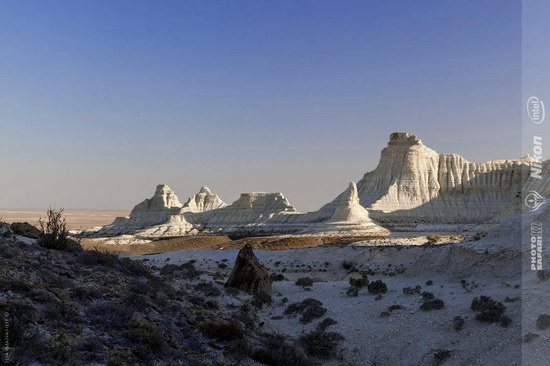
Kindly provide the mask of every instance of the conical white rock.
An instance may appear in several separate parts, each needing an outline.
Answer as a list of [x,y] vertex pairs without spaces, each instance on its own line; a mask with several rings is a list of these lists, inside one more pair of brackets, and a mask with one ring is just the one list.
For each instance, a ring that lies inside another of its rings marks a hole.
[[181,209],[180,213],[189,212],[203,212],[218,209],[227,206],[227,204],[221,200],[218,196],[212,193],[208,187],[203,186],[198,193],[188,199]]
[[176,208],[181,208],[182,205],[176,195],[169,186],[162,184],[157,186],[154,195],[150,198],[145,200],[134,207],[130,214],[130,217],[149,213],[154,212],[163,211],[167,211]]
[[182,206],[175,194],[168,186],[159,185],[153,197],[135,206],[128,218],[119,218],[99,232],[98,235],[140,234],[145,236],[170,236],[191,234],[200,231],[215,233],[277,234],[322,232],[327,231],[384,231],[383,227],[433,230],[439,227],[451,230],[458,230],[475,225],[500,222],[520,211],[523,199],[521,193],[533,189],[545,197],[550,196],[550,161],[543,162],[543,180],[529,179],[529,170],[535,159],[528,156],[519,160],[499,160],[482,163],[472,163],[455,154],[439,154],[426,146],[416,136],[405,133],[393,133],[386,148],[382,152],[380,162],[375,170],[367,173],[357,184],[353,183],[333,201],[325,205],[319,211],[303,214],[298,212],[281,193],[244,193],[232,205],[227,205],[205,186]]

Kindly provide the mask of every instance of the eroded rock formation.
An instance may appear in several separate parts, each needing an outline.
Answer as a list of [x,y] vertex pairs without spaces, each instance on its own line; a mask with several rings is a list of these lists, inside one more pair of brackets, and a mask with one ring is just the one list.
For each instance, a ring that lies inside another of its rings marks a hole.
[[208,187],[203,186],[198,193],[188,199],[181,209],[180,213],[189,212],[203,212],[217,209],[225,207],[227,204],[221,200],[218,196],[212,193]]
[[239,252],[233,269],[225,286],[239,289],[252,294],[265,293],[271,296],[272,292],[272,286],[268,271],[259,261],[253,252],[253,250],[250,244],[246,244]]
[[[361,205],[367,208],[372,218],[383,223],[396,225],[435,224],[471,224],[494,220],[501,214],[508,214],[521,206],[521,198],[529,168],[529,159],[489,161],[485,163],[473,163],[456,154],[439,154],[425,146],[416,136],[404,133],[395,133],[390,136],[389,144],[382,152],[379,165],[374,171],[366,173],[358,183],[358,189]],[[543,188],[545,197],[550,194],[550,188],[546,172],[546,183]]]
[[232,205],[227,205],[207,188],[203,188],[182,205],[173,191],[167,185],[159,185],[153,197],[135,206],[129,217],[118,219],[98,232],[97,236],[106,235],[135,234],[147,237],[190,235],[198,233],[215,233],[253,235],[331,232],[388,232],[385,228],[411,230],[459,230],[481,224],[497,223],[522,209],[522,193],[534,189],[544,197],[550,196],[550,161],[543,162],[543,179],[534,182],[529,177],[529,169],[534,160],[528,157],[516,160],[497,160],[484,163],[472,163],[455,154],[440,154],[427,147],[416,136],[405,133],[392,133],[387,148],[382,149],[380,161],[376,169],[365,174],[357,184],[351,183],[346,191],[317,211],[308,213],[299,213],[281,193],[243,193]]

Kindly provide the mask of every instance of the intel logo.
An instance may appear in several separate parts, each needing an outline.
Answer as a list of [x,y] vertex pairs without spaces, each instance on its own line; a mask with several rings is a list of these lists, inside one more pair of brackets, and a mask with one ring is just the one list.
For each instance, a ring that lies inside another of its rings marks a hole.
[[545,110],[544,105],[542,100],[535,96],[531,96],[527,101],[527,112],[531,121],[536,124],[540,124],[544,121],[545,115]]

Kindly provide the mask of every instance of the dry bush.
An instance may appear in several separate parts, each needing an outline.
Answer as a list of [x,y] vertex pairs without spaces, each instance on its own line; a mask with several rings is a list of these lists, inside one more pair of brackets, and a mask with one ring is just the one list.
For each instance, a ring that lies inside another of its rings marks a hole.
[[252,356],[252,359],[263,364],[271,366],[289,365],[298,366],[312,366],[318,364],[308,358],[301,349],[287,342],[283,336],[277,335],[269,335],[260,349],[256,350]]
[[308,355],[320,358],[321,359],[329,359],[335,357],[335,352],[339,342],[345,339],[341,334],[334,332],[328,332],[320,330],[316,330],[301,336],[299,340],[305,351]]
[[63,216],[64,209],[55,210],[50,208],[46,213],[46,217],[45,219],[41,217],[38,221],[40,226],[40,232],[37,240],[37,244],[45,248],[57,250],[72,250],[81,246],[77,242],[69,238],[69,233],[65,218]]

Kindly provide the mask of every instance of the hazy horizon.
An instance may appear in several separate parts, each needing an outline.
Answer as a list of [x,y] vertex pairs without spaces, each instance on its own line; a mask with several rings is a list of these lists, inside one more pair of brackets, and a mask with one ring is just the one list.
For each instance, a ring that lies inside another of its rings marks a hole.
[[521,2],[483,1],[458,3],[454,1],[329,2],[283,1],[273,3],[242,1],[236,4],[202,1],[156,3],[143,1],[95,2],[66,1],[50,2],[29,1],[0,3],[0,103],[3,113],[0,135],[0,152],[6,159],[0,182],[0,208],[44,208],[50,206],[90,209],[127,209],[152,195],[157,184],[167,183],[183,202],[205,185],[229,204],[243,192],[253,191],[282,192],[299,211],[315,211],[375,167],[391,132],[412,132],[438,153],[457,153],[474,162],[521,158]]

